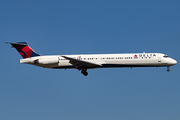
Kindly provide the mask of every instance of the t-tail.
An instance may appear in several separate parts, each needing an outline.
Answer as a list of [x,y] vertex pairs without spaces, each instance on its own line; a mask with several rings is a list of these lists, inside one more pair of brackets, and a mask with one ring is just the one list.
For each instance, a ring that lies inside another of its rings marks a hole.
[[31,57],[40,56],[40,54],[37,54],[34,50],[30,48],[26,42],[19,42],[15,43],[7,42],[5,43],[11,44],[13,48],[17,48],[16,49],[19,53],[24,59],[27,58]]

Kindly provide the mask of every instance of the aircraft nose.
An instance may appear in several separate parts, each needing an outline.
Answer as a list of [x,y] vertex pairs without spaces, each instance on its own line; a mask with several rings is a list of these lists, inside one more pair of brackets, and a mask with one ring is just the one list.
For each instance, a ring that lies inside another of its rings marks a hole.
[[174,65],[177,64],[177,61],[173,59],[169,62]]

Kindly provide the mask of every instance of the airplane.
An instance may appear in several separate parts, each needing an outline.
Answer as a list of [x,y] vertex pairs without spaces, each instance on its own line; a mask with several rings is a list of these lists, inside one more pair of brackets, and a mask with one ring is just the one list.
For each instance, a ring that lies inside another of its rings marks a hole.
[[16,49],[23,58],[24,59],[20,59],[20,63],[29,64],[45,68],[64,69],[69,69],[74,68],[79,70],[85,76],[89,75],[88,74],[87,69],[104,68],[129,67],[133,68],[134,67],[167,67],[167,71],[169,72],[170,70],[170,66],[177,64],[177,61],[171,58],[165,54],[159,53],[138,53],[118,54],[91,54],[71,55],[52,55],[44,56],[37,53],[32,49],[29,46],[26,42],[16,42],[18,43],[4,42],[10,44],[11,44],[13,48],[17,48]]

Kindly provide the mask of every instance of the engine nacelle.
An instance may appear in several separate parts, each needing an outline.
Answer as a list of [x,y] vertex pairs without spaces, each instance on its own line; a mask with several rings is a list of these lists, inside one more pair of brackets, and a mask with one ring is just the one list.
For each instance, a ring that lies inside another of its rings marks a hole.
[[34,60],[35,65],[36,64],[55,64],[59,63],[59,59],[57,58],[42,58],[44,59],[40,59]]

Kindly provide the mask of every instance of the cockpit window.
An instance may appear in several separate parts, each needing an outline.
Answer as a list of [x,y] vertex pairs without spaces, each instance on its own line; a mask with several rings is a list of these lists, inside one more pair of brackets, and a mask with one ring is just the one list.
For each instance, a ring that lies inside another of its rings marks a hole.
[[167,55],[162,56],[165,58],[166,58],[170,57]]

